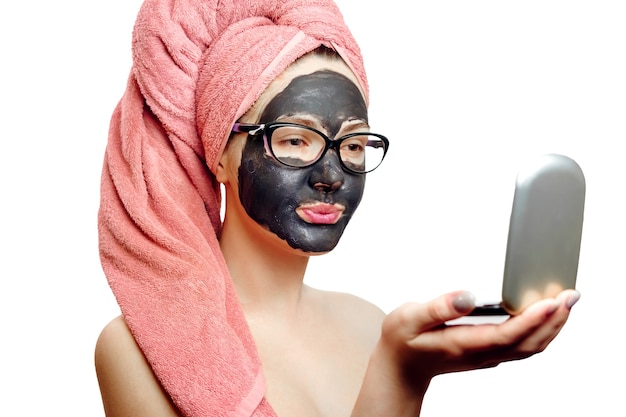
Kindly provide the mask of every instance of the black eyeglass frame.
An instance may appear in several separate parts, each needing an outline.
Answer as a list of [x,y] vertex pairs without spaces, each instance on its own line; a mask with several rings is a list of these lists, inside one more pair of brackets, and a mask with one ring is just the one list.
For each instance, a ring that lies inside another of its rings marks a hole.
[[[364,174],[372,172],[381,165],[388,151],[389,145],[389,140],[384,135],[368,132],[355,132],[347,134],[336,139],[331,139],[324,133],[312,127],[295,123],[283,122],[272,122],[265,124],[258,124],[236,123],[233,125],[232,132],[239,133],[247,133],[251,136],[257,136],[262,135],[265,149],[271,157],[283,165],[295,168],[304,168],[312,165],[322,159],[328,150],[332,148],[340,155],[339,146],[343,141],[356,136],[366,135],[375,137],[381,140],[384,145],[383,154],[378,165],[371,169],[364,171],[359,171],[349,167],[339,155],[340,163],[343,169],[354,174]],[[276,128],[283,127],[291,127],[304,128],[317,134],[325,140],[325,146],[317,158],[310,162],[303,165],[293,165],[285,162],[276,157],[270,145],[269,139]]]

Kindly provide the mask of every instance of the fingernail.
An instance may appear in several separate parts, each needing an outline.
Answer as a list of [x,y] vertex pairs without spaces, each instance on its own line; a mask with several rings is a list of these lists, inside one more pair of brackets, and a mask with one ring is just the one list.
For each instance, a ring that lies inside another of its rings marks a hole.
[[471,293],[467,291],[459,292],[455,297],[452,302],[454,307],[458,312],[462,313],[466,313],[473,310],[475,307],[475,296]]
[[581,295],[579,291],[574,290],[568,297],[565,304],[568,309],[571,309],[579,300]]

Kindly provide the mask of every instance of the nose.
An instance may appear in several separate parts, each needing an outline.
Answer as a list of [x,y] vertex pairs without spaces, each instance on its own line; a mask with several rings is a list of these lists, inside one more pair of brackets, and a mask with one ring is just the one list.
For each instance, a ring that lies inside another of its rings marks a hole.
[[345,173],[341,166],[339,158],[335,150],[329,149],[327,153],[318,161],[313,166],[313,170],[309,179],[310,185],[319,191],[326,192],[332,192],[339,188],[343,185],[345,178]]

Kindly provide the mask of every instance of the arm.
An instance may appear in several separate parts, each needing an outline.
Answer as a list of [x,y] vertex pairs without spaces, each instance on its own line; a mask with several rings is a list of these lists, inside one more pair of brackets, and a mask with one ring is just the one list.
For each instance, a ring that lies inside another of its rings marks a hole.
[[467,315],[474,307],[473,297],[465,292],[450,293],[425,304],[408,303],[390,313],[384,321],[381,337],[372,355],[352,417],[371,417],[383,415],[389,417],[414,417],[419,415],[425,393],[433,377],[440,374],[492,367],[504,362],[526,358],[544,350],[557,335],[567,320],[571,308],[580,295],[575,291],[568,290],[561,293],[557,299],[548,299],[537,302],[522,313],[500,324],[466,325],[446,326],[445,322]]
[[145,416],[158,417],[179,417],[178,413],[154,375],[151,369],[122,318],[118,317],[108,324],[103,330],[96,344],[95,357],[95,366],[105,411],[107,417]]

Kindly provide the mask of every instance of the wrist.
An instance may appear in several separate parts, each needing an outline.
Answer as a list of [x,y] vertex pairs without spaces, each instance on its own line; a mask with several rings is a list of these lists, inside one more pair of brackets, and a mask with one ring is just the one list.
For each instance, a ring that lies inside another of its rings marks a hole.
[[403,362],[396,351],[379,342],[371,355],[369,363],[358,398],[351,417],[371,417],[383,415],[387,417],[414,417],[419,415],[425,393],[430,383],[431,378],[416,374],[408,367],[404,366]]

